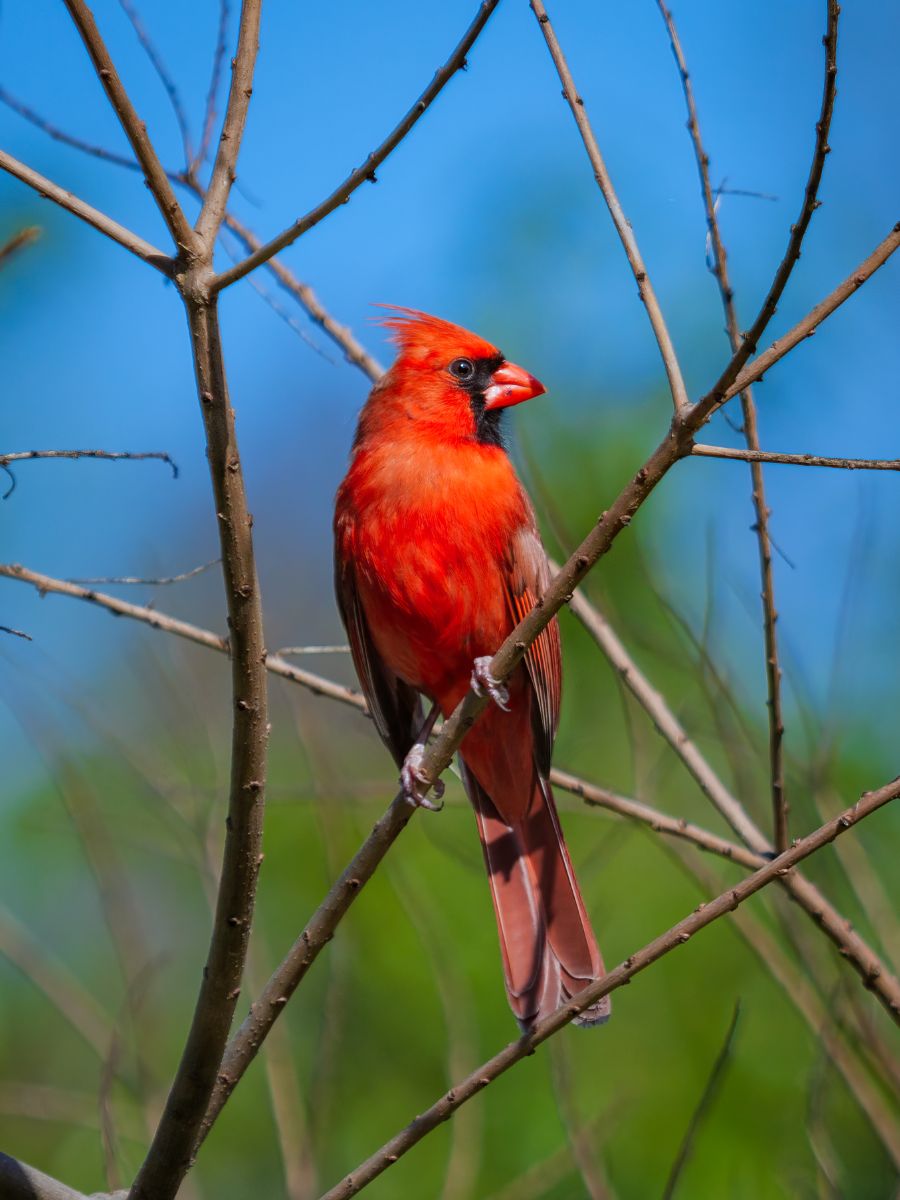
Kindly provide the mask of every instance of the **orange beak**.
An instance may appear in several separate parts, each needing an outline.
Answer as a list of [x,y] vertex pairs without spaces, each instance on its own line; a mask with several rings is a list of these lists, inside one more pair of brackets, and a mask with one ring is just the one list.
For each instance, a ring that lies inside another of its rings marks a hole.
[[543,394],[546,390],[542,383],[522,368],[511,363],[505,363],[492,374],[490,384],[484,392],[486,410],[498,409],[514,405]]

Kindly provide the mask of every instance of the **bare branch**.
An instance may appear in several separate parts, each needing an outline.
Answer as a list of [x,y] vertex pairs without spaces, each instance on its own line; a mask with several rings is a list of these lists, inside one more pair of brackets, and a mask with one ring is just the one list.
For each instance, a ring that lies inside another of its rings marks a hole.
[[452,76],[465,65],[466,57],[500,0],[482,0],[475,18],[446,62],[438,71],[415,103],[379,147],[370,154],[362,165],[354,170],[328,197],[276,237],[264,245],[242,262],[218,275],[211,283],[212,291],[218,292],[236,282],[291,244],[350,198],[354,191],[366,180],[374,181],[376,170],[407,135],[435,99]]
[[[773,843],[780,853],[789,843],[788,805],[785,793],[783,740],[784,730],[781,678],[776,630],[777,614],[775,600],[768,508],[761,460],[751,460],[752,499],[755,513],[755,530],[760,571],[769,736],[769,752],[773,818]],[[717,215],[717,210],[709,173],[709,158],[703,146],[694,96],[689,73],[673,19],[663,0],[657,2],[668,31],[671,45],[680,73],[688,114],[688,126],[698,170],[713,261],[713,272],[718,284],[726,319],[726,329],[733,355],[741,350],[741,333],[733,291],[728,274],[727,257]],[[759,452],[760,448],[756,405],[749,385],[741,393],[744,438],[750,452]]]
[[166,462],[171,467],[173,478],[177,479],[179,472],[178,467],[169,454],[164,452],[115,452],[99,450],[35,450],[0,454],[0,469],[5,470],[12,480],[11,485],[1,498],[8,499],[15,489],[16,483],[15,478],[8,469],[10,463],[39,459],[78,459],[87,458],[109,460],[139,460],[154,459]]
[[236,176],[236,166],[250,101],[259,39],[259,29],[262,0],[242,0],[237,52],[233,64],[231,86],[217,154],[210,183],[195,228],[198,237],[210,248],[214,244],[225,213],[232,184]]
[[854,470],[900,471],[900,459],[886,460],[826,457],[802,453],[786,453],[698,444],[692,447],[691,454],[700,457],[735,460],[751,462],[793,465]]
[[661,354],[676,412],[686,411],[689,401],[677,356],[631,225],[620,204],[584,106],[584,101],[578,92],[557,37],[541,0],[531,0],[531,7],[536,16],[563,87],[563,95],[571,110],[594,172],[594,176],[606,203],[637,283],[639,296],[645,307]]
[[170,576],[156,577],[102,577],[69,579],[64,582],[82,585],[109,584],[132,585],[165,586],[176,584],[193,578],[220,564],[221,560],[217,558],[207,563],[200,565],[182,573]]
[[124,247],[165,275],[171,277],[174,268],[173,259],[140,237],[65,189],[56,184],[0,149],[0,168],[38,192],[41,197],[54,202]]
[[177,86],[152,40],[135,5],[129,0],[119,0],[120,5],[131,24],[141,46],[145,52],[167,95],[177,122],[182,141],[186,166],[192,159],[192,141],[188,121]]
[[510,1044],[464,1079],[319,1199],[344,1200],[355,1195],[392,1165],[461,1106],[568,1024],[587,1007],[630,981],[635,975],[691,939],[696,933],[736,908],[754,894],[777,878],[784,878],[796,864],[828,844],[855,824],[900,795],[900,780],[895,780],[875,791],[866,793],[840,816],[820,827],[747,878],[698,909],[635,953],[536,1025],[529,1034]]
[[196,236],[178,202],[144,125],[134,108],[121,82],[94,20],[93,15],[84,0],[64,0],[94,66],[99,79],[140,164],[150,191],[177,246],[184,251],[194,251],[197,246]]
[[227,29],[230,15],[229,0],[220,0],[217,37],[207,96],[201,141],[195,158],[190,162],[188,170],[189,175],[195,175],[206,157],[210,147],[215,121],[217,100],[223,64],[225,58]]
[[[32,571],[17,564],[0,564],[0,576],[31,584],[42,595],[55,593],[82,600],[107,610],[117,616],[123,616],[140,621],[162,631],[230,655],[230,644],[228,638],[159,612],[153,608],[133,604],[114,596],[94,591],[74,583]],[[357,691],[300,668],[274,655],[266,655],[265,665],[269,672],[299,684],[316,694],[343,702],[362,712],[366,712],[365,700]]]
[[[827,0],[827,26],[823,41],[825,52],[825,72],[820,114],[817,124],[813,155],[799,217],[791,229],[787,248],[756,318],[711,391],[698,405],[702,410],[708,402],[711,409],[722,402],[734,384],[739,381],[742,369],[756,351],[758,342],[772,318],[792,272],[799,258],[803,240],[814,212],[821,204],[817,197],[826,157],[830,150],[828,139],[835,98],[837,69],[836,62],[838,23],[840,7],[836,0]],[[743,390],[748,384],[744,381],[736,390]]]
[[5,625],[0,625],[0,632],[21,638],[28,641],[33,641],[33,637],[25,632]]
[[32,244],[40,238],[42,231],[39,226],[27,226],[9,238],[0,248],[0,268],[4,265],[21,250]]

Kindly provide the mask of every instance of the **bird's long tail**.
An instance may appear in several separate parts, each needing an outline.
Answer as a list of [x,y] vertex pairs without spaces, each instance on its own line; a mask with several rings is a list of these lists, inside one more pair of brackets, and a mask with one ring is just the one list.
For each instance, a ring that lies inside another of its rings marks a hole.
[[[550,785],[534,767],[531,799],[523,817],[508,824],[469,766],[463,763],[463,780],[474,808],[488,872],[499,934],[508,999],[519,1024],[526,1031],[603,974],[603,963],[584,905],[561,830]],[[606,1021],[610,1014],[610,998],[604,997],[576,1018],[576,1024],[593,1025]]]

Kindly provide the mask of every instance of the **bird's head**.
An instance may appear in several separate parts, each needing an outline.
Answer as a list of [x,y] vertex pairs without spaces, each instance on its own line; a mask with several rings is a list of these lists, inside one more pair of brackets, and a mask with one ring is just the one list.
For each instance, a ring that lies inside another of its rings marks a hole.
[[414,310],[390,307],[392,314],[381,322],[392,331],[392,339],[399,348],[397,357],[384,381],[384,390],[403,397],[408,416],[432,426],[438,426],[449,434],[471,438],[487,444],[501,445],[500,420],[503,409],[545,393],[545,387],[524,369],[509,362],[495,346],[468,330],[436,317]]

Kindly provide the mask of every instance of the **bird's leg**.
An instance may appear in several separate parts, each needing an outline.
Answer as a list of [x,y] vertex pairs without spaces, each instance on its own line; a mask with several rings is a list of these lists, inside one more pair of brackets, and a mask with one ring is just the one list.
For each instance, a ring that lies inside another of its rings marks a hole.
[[509,693],[507,688],[493,677],[490,670],[492,660],[490,656],[481,656],[474,659],[471,681],[471,687],[480,697],[486,694],[504,711],[509,711]]
[[[415,743],[408,753],[401,768],[400,782],[405,799],[415,807],[422,807],[432,811],[440,811],[442,804],[436,804],[429,800],[423,789],[427,789],[428,780],[421,768],[427,742],[440,711],[438,704],[434,703],[418,732]],[[435,780],[431,786],[437,799],[441,799],[445,790],[442,780]]]

